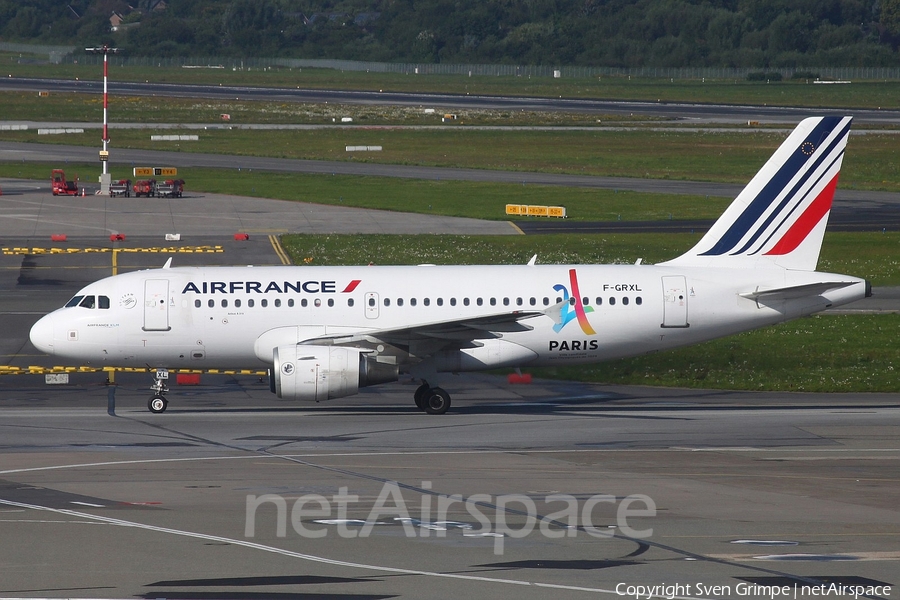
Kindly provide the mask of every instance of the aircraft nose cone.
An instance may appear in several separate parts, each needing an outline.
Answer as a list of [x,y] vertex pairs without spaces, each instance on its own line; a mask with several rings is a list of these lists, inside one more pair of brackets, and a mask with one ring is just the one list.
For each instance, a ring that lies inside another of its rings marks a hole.
[[52,315],[48,315],[41,318],[31,329],[29,336],[32,344],[39,350],[48,354],[54,354],[53,323]]

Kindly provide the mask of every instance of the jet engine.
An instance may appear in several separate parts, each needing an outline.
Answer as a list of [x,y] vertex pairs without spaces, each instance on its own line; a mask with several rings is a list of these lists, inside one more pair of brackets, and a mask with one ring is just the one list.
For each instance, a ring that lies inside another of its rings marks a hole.
[[397,364],[378,362],[376,358],[357,348],[325,346],[286,345],[275,348],[273,353],[274,363],[271,375],[274,385],[274,391],[278,397],[291,400],[320,401],[357,394],[361,387],[396,381],[399,376],[399,368]]

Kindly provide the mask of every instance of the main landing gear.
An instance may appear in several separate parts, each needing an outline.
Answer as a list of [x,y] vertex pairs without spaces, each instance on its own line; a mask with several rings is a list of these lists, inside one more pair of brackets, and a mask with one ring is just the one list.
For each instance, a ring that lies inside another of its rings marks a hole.
[[169,391],[166,382],[168,379],[168,369],[157,369],[153,385],[149,386],[154,395],[148,400],[148,408],[152,413],[157,414],[163,413],[167,408],[168,402],[164,395]]
[[414,394],[414,398],[416,406],[428,414],[439,415],[446,413],[450,406],[451,402],[450,396],[446,391],[439,387],[431,387],[424,379],[423,382],[416,390]]

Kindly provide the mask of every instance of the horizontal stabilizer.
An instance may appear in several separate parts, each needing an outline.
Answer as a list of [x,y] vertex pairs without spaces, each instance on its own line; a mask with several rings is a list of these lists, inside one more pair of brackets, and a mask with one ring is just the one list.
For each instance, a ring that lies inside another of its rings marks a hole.
[[741,297],[753,300],[788,300],[821,295],[829,291],[839,289],[853,285],[858,282],[852,282],[843,281],[839,282],[822,282],[778,288],[768,289],[758,289],[754,291],[740,294]]

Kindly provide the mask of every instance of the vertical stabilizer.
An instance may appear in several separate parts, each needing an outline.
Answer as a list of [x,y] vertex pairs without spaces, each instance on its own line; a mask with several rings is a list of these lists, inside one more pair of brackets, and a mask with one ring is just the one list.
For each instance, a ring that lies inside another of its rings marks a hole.
[[789,269],[813,271],[816,267],[850,129],[852,117],[816,117],[803,120],[753,178],[695,247],[685,254],[665,264],[682,266],[750,267],[758,265],[776,265]]

